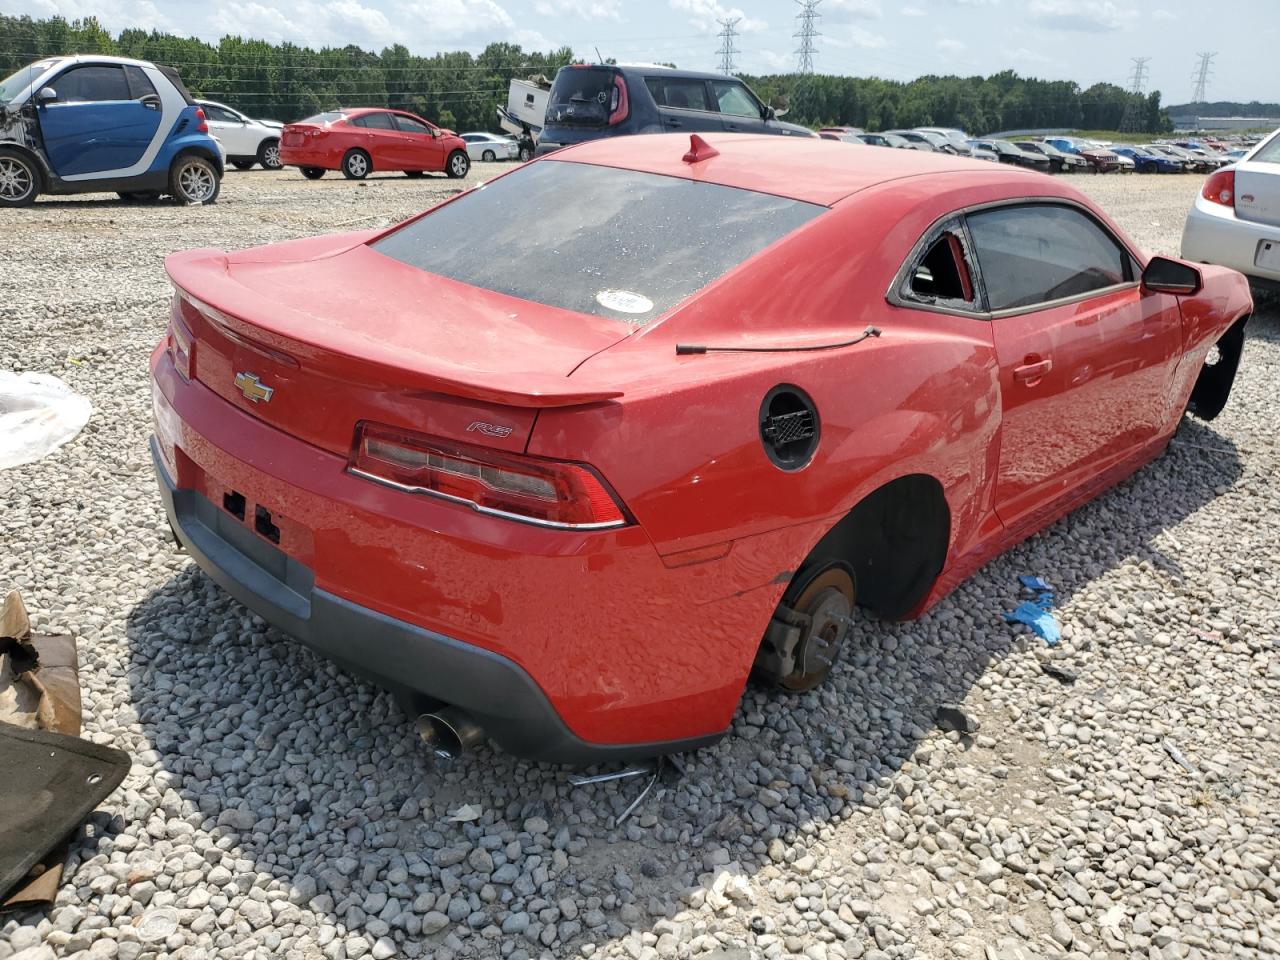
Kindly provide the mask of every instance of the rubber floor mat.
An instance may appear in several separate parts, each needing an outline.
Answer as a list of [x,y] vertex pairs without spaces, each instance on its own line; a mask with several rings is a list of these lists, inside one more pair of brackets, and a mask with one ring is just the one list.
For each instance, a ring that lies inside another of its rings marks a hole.
[[0,722],[0,846],[0,899],[26,876],[45,854],[66,838],[121,783],[131,766],[127,753],[71,736],[47,731],[26,729]]

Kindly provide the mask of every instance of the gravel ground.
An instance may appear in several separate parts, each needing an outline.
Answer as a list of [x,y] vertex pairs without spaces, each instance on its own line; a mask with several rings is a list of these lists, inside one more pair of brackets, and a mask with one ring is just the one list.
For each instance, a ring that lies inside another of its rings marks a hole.
[[[390,223],[457,189],[455,181],[378,178],[360,184],[256,172],[230,174],[214,208],[131,207],[109,199],[56,200],[0,215],[0,368],[54,372],[91,398],[96,412],[81,436],[40,463],[0,473],[0,590],[20,587],[39,629],[78,635],[87,738],[129,750],[134,762],[127,780],[77,836],[56,906],[0,922],[0,960],[50,958],[628,957],[812,958],[1255,957],[1280,956],[1280,601],[1275,386],[1280,377],[1280,310],[1260,303],[1230,406],[1211,426],[1188,420],[1164,458],[986,568],[920,622],[870,627],[827,686],[799,697],[749,689],[730,738],[685,760],[685,775],[667,777],[620,829],[611,822],[639,793],[638,781],[574,788],[563,771],[482,751],[445,769],[433,767],[393,700],[312,655],[230,601],[171,545],[149,470],[147,356],[162,332],[169,292],[160,261],[169,250],[206,245],[237,248],[318,232]],[[1147,248],[1172,253],[1200,178],[1111,176],[1077,179]],[[1017,573],[1041,574],[1057,587],[1064,640],[1054,652],[1001,618],[1018,601]],[[935,712],[951,702],[982,727],[968,734],[938,730]],[[455,822],[467,803],[479,818]],[[1169,743],[1197,772],[1175,763]]]

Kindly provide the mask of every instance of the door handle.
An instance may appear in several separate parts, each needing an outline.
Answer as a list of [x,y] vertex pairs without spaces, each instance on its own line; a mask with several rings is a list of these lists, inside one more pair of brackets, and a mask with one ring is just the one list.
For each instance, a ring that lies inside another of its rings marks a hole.
[[1052,359],[1037,359],[1033,356],[1029,356],[1023,364],[1014,368],[1013,375],[1016,381],[1031,384],[1039,380],[1052,369]]
[[674,119],[669,118],[666,122],[668,126],[673,127],[680,127],[682,124],[680,120]]
[[140,98],[140,102],[148,109],[153,110],[159,110],[161,106],[161,101],[159,96],[155,94],[149,94]]

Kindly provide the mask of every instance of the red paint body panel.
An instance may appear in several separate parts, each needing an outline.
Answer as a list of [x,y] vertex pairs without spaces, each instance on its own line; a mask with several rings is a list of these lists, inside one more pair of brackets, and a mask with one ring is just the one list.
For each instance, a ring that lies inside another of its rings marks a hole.
[[[321,125],[300,123],[286,125],[281,132],[280,159],[283,165],[338,170],[348,150],[359,149],[370,155],[373,171],[413,171],[444,172],[448,156],[455,150],[466,150],[466,142],[451,131],[441,129],[423,118],[407,112],[370,109],[344,110],[344,119]],[[393,130],[364,128],[351,124],[355,118],[376,113],[391,113],[406,116],[436,130],[437,136]]]
[[[171,257],[167,267],[186,300],[176,307],[195,337],[194,381],[181,378],[163,344],[153,357],[157,438],[179,486],[199,490],[215,503],[232,488],[284,518],[280,548],[314,571],[317,585],[352,602],[508,657],[528,671],[575,734],[591,743],[614,744],[686,738],[726,729],[771,612],[810,549],[854,506],[891,479],[923,473],[940,483],[951,515],[944,569],[915,610],[920,613],[991,557],[1156,456],[1176,428],[1205,353],[1230,324],[1251,309],[1246,283],[1233,272],[1203,266],[1204,290],[1180,301],[1133,285],[1021,315],[992,319],[890,305],[885,296],[913,246],[940,218],[972,205],[1024,197],[1054,197],[1085,207],[1144,258],[1104,214],[1062,181],[1024,171],[910,151],[844,150],[779,138],[708,137],[720,154],[692,165],[681,160],[688,144],[670,136],[596,141],[537,161],[610,165],[794,196],[832,209],[727,273],[643,329],[509,298],[412,269],[368,249],[369,234],[304,241],[230,255],[201,251]],[[542,529],[370,482],[344,471],[356,424],[364,419],[596,468],[635,520],[633,526],[588,532]],[[780,382],[799,385],[821,415],[822,438],[812,462],[794,473],[776,469],[761,448],[758,416],[764,394]],[[883,334],[853,346],[805,353],[715,353],[677,357],[676,343],[740,346],[819,344],[847,340],[870,323]],[[244,366],[278,389],[269,404],[252,404],[230,382]],[[500,437],[467,430],[475,420],[512,428]],[[1050,358],[1043,375],[1028,379],[1016,369]]]

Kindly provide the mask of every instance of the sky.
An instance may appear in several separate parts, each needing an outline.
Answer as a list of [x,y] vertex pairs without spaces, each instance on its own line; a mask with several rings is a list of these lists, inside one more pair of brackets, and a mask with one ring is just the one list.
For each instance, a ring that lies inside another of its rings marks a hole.
[[[1149,57],[1145,90],[1161,90],[1164,104],[1190,101],[1198,52],[1215,52],[1207,100],[1280,101],[1280,71],[1274,69],[1274,52],[1280,44],[1280,0],[1233,0],[1220,10],[1198,0],[820,0],[815,71],[906,80],[928,73],[989,74],[1004,69],[1046,78],[1074,80],[1083,87],[1102,81],[1130,86],[1136,57]],[[132,27],[192,35],[213,42],[228,34],[314,46],[358,45],[376,51],[397,42],[420,54],[462,49],[478,52],[490,41],[510,41],[529,49],[551,50],[568,44],[578,55],[612,57],[622,62],[673,62],[688,69],[717,69],[719,20],[737,17],[736,73],[788,72],[796,66],[798,4],[793,0],[447,0],[223,0],[199,4],[186,0],[0,0],[0,12],[45,17],[58,14],[70,19],[93,15],[113,32]]]

